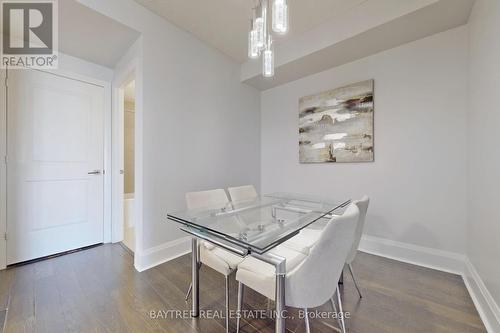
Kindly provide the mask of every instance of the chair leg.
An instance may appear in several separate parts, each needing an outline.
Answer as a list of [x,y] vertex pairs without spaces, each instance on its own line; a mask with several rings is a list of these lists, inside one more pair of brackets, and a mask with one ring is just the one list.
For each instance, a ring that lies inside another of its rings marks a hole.
[[240,322],[242,306],[243,301],[244,285],[240,282],[238,282],[238,295],[237,314],[236,333],[239,333],[240,326]]
[[185,301],[187,302],[189,298],[192,291],[192,283],[190,283],[189,288],[187,292],[185,297]]
[[[187,302],[189,298],[192,291],[192,284],[191,282],[185,297],[185,301]],[[198,263],[199,267],[200,269],[202,265],[202,263],[201,262]]]
[[336,289],[337,297],[338,301],[340,318],[341,324],[341,329],[342,333],[346,333],[346,328],[345,323],[343,310],[341,296],[339,287],[337,285],[337,291]]
[[338,325],[340,329],[342,329],[342,325],[340,319],[338,315],[340,313],[338,313],[334,298],[332,295],[331,299],[330,299],[333,310],[333,311],[336,315],[336,320]]
[[352,267],[351,263],[350,265],[349,263],[348,266],[349,270],[354,282],[354,284],[356,288],[360,298],[364,297],[362,295],[356,279],[353,272]]
[[267,300],[267,304],[266,311],[268,316],[271,317],[272,314],[271,303],[272,302],[271,299],[268,298]]
[[225,277],[225,319],[226,329],[226,333],[229,333],[229,280],[227,274]]
[[304,308],[305,315],[305,319],[306,333],[310,333],[310,326],[308,314],[308,309],[306,308]]

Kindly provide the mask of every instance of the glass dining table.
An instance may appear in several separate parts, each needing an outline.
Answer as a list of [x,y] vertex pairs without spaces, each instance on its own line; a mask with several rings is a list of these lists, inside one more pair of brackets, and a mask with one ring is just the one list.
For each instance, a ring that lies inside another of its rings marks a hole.
[[180,229],[192,236],[192,316],[199,317],[199,241],[203,240],[213,244],[241,257],[253,256],[276,267],[276,289],[275,302],[276,308],[275,317],[276,321],[275,332],[285,333],[285,293],[286,259],[273,254],[271,250],[299,233],[303,229],[316,223],[325,223],[335,215],[341,214],[352,200],[348,199],[337,200],[306,195],[287,193],[272,193],[248,201],[228,202],[225,206],[209,207],[199,209],[168,213],[167,219],[180,224]]

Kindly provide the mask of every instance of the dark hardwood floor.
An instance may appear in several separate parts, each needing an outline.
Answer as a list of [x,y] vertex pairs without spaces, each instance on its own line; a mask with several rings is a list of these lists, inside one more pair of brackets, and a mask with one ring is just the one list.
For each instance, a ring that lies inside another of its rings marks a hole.
[[[222,276],[209,268],[201,267],[201,307],[210,318],[193,319],[171,312],[158,316],[158,311],[179,310],[189,310],[191,305],[183,300],[190,281],[190,255],[184,256],[141,273],[134,271],[132,256],[119,245],[106,245],[23,266],[0,271],[0,312],[8,307],[4,333],[29,332],[174,332],[178,333],[199,332],[205,333],[224,332],[224,319],[211,310],[224,310],[224,280]],[[445,273],[366,254],[360,252],[353,265],[365,296],[360,301],[348,273],[344,277],[344,307],[352,315],[347,324],[350,333],[405,332],[446,332],[461,333],[486,331],[460,276]],[[263,318],[247,318],[242,325],[242,332],[273,332],[273,320]],[[265,298],[247,289],[245,300],[245,309],[265,309],[267,303]],[[312,319],[312,332],[334,332],[337,326],[334,319]],[[298,310],[290,309],[290,316],[296,318],[287,320],[287,329],[292,332],[305,333],[303,319],[298,319]],[[231,308],[236,309],[236,281],[231,277]],[[330,305],[326,304],[318,310],[331,311]],[[231,331],[235,332],[235,320],[231,320]]]

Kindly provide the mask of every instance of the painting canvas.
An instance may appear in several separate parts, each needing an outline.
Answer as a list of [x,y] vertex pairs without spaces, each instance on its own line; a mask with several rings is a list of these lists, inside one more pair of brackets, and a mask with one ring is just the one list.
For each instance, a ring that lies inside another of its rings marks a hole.
[[299,103],[299,157],[301,163],[357,162],[369,162],[374,160],[374,128],[373,124],[374,114],[374,80],[368,80],[317,94],[300,98]]

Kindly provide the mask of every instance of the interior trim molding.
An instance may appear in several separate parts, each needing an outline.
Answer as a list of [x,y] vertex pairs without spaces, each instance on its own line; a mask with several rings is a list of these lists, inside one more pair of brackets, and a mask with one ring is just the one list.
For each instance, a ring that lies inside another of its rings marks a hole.
[[465,264],[463,278],[467,288],[479,313],[482,320],[485,325],[487,330],[489,333],[500,332],[500,308],[487,288],[476,269],[467,257]]
[[466,255],[410,244],[386,239],[373,236],[364,235],[361,240],[359,250],[368,253],[407,263],[455,274],[462,276],[466,287],[483,322],[488,332],[491,333],[500,332],[500,310],[489,291],[485,285],[477,271]]
[[136,253],[134,265],[137,271],[141,272],[159,265],[191,252],[191,237],[183,237],[178,239],[164,243],[160,245],[144,250],[141,254]]
[[435,249],[407,243],[400,242],[373,236],[364,235],[361,240],[359,250],[364,252],[388,258],[412,264],[442,271],[459,275],[463,275],[466,257],[465,255],[452,252]]
[[6,113],[7,101],[7,88],[6,84],[7,72],[5,69],[0,69],[0,144],[0,217],[0,270],[6,269],[7,255],[7,243],[4,236],[7,229],[7,216],[6,212],[7,208],[7,166],[4,159],[7,154],[7,117]]

